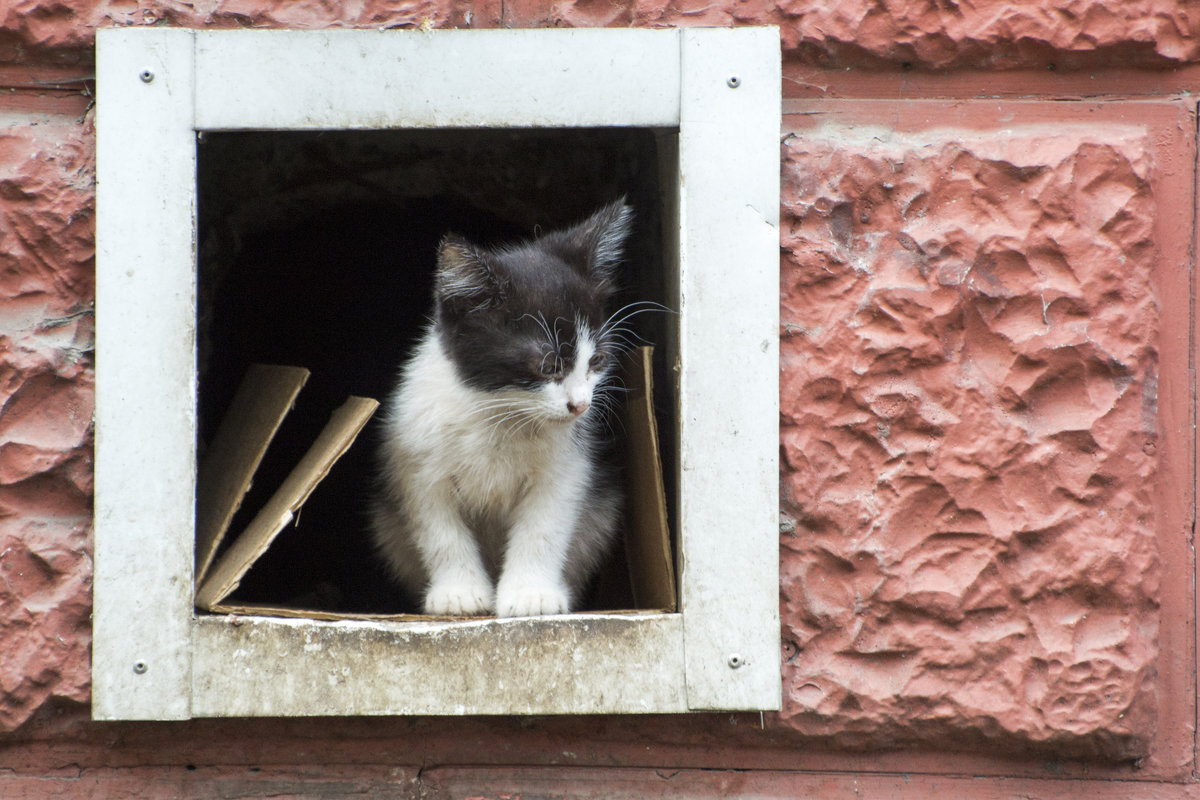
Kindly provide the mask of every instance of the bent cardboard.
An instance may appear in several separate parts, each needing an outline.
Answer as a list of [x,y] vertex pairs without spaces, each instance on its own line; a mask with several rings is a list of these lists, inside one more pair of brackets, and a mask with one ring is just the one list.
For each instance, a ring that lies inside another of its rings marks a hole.
[[[256,365],[248,371],[200,469],[197,489],[196,608],[216,613],[334,620],[345,619],[400,620],[431,619],[425,615],[343,613],[266,604],[245,605],[225,602],[248,571],[299,512],[307,498],[356,438],[379,405],[374,399],[351,397],[334,414],[315,442],[278,489],[218,559],[214,557],[253,480],[255,471],[310,373],[304,368]],[[656,420],[654,416],[650,346],[629,353],[622,367],[626,393],[621,419],[626,435],[622,454],[626,496],[623,540],[634,604],[632,611],[676,611],[677,601]]]
[[[307,498],[341,456],[346,452],[379,405],[376,400],[351,396],[333,415],[312,446],[242,533],[202,578],[196,597],[196,605],[207,610],[217,610],[217,604],[238,588],[241,579],[279,534],[295,517]],[[247,436],[247,447],[256,446],[261,437],[257,431]],[[245,490],[250,489],[248,480],[244,485]]]
[[239,508],[268,447],[310,375],[309,370],[298,367],[271,366],[255,364],[250,367],[234,398],[200,467],[197,486],[196,517],[195,580],[197,589],[209,569],[231,521]]

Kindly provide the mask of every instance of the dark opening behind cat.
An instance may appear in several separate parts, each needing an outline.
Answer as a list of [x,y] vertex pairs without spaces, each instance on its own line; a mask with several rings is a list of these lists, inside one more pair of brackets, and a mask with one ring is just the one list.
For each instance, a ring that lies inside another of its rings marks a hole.
[[373,539],[393,574],[412,595],[421,597],[427,614],[524,616],[569,612],[613,541],[622,499],[613,473],[597,455],[604,427],[600,412],[608,399],[605,390],[620,348],[622,320],[605,309],[615,290],[614,276],[632,220],[632,208],[618,200],[577,225],[518,244],[482,249],[453,234],[440,243],[435,279],[433,320],[402,372],[401,383],[386,402],[379,488],[371,511]]

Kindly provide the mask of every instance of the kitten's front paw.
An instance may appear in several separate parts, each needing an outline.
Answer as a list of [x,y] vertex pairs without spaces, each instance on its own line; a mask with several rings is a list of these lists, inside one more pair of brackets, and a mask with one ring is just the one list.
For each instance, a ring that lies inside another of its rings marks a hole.
[[518,617],[568,613],[569,597],[564,587],[549,585],[531,585],[507,586],[502,583],[497,592],[496,614],[501,617]]
[[424,598],[424,611],[426,615],[441,616],[469,616],[487,614],[494,606],[493,590],[489,581],[464,579],[438,581],[431,585]]

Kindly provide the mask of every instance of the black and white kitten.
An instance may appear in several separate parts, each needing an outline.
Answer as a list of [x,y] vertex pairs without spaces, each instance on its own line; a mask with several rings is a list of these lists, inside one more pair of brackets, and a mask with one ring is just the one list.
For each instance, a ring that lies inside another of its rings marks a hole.
[[614,290],[614,275],[632,220],[632,209],[619,200],[575,226],[511,246],[484,249],[452,234],[441,241],[435,279],[433,320],[402,372],[402,381],[385,406],[381,489],[372,508],[373,539],[395,577],[414,595],[422,596],[425,614],[476,615],[491,612],[507,617],[569,612],[612,541],[622,500],[614,478],[597,457],[601,429],[598,405],[618,352],[618,325],[605,311]]

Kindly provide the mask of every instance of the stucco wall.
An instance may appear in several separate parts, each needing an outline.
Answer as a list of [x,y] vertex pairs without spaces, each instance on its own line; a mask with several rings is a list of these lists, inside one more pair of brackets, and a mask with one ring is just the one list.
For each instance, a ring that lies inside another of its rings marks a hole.
[[[419,0],[409,3],[15,1],[0,16],[0,796],[450,796],[587,793],[626,797],[733,793],[904,796],[1190,795],[1195,746],[1194,564],[1190,544],[1193,487],[1191,265],[1194,223],[1195,105],[1186,95],[1200,83],[1200,9],[1181,0],[1082,0],[1070,3],[798,2],[567,2]],[[785,75],[781,146],[781,588],[784,702],[782,714],[588,719],[198,721],[184,724],[97,724],[89,721],[90,561],[94,147],[91,72],[96,27],[161,24],[200,27],[478,27],[779,24]]]
[[930,729],[1054,742],[1094,736],[1106,749],[1138,751],[1153,726],[1157,568],[1152,509],[1156,432],[1154,424],[1157,312],[1151,243],[1153,206],[1145,132],[1133,127],[1064,124],[1053,132],[1017,126],[1004,137],[942,129],[914,134],[834,120],[784,142],[785,181],[783,402],[784,508],[794,515],[796,529],[783,539],[783,587],[792,681],[787,719],[801,729],[853,730],[875,740]]

